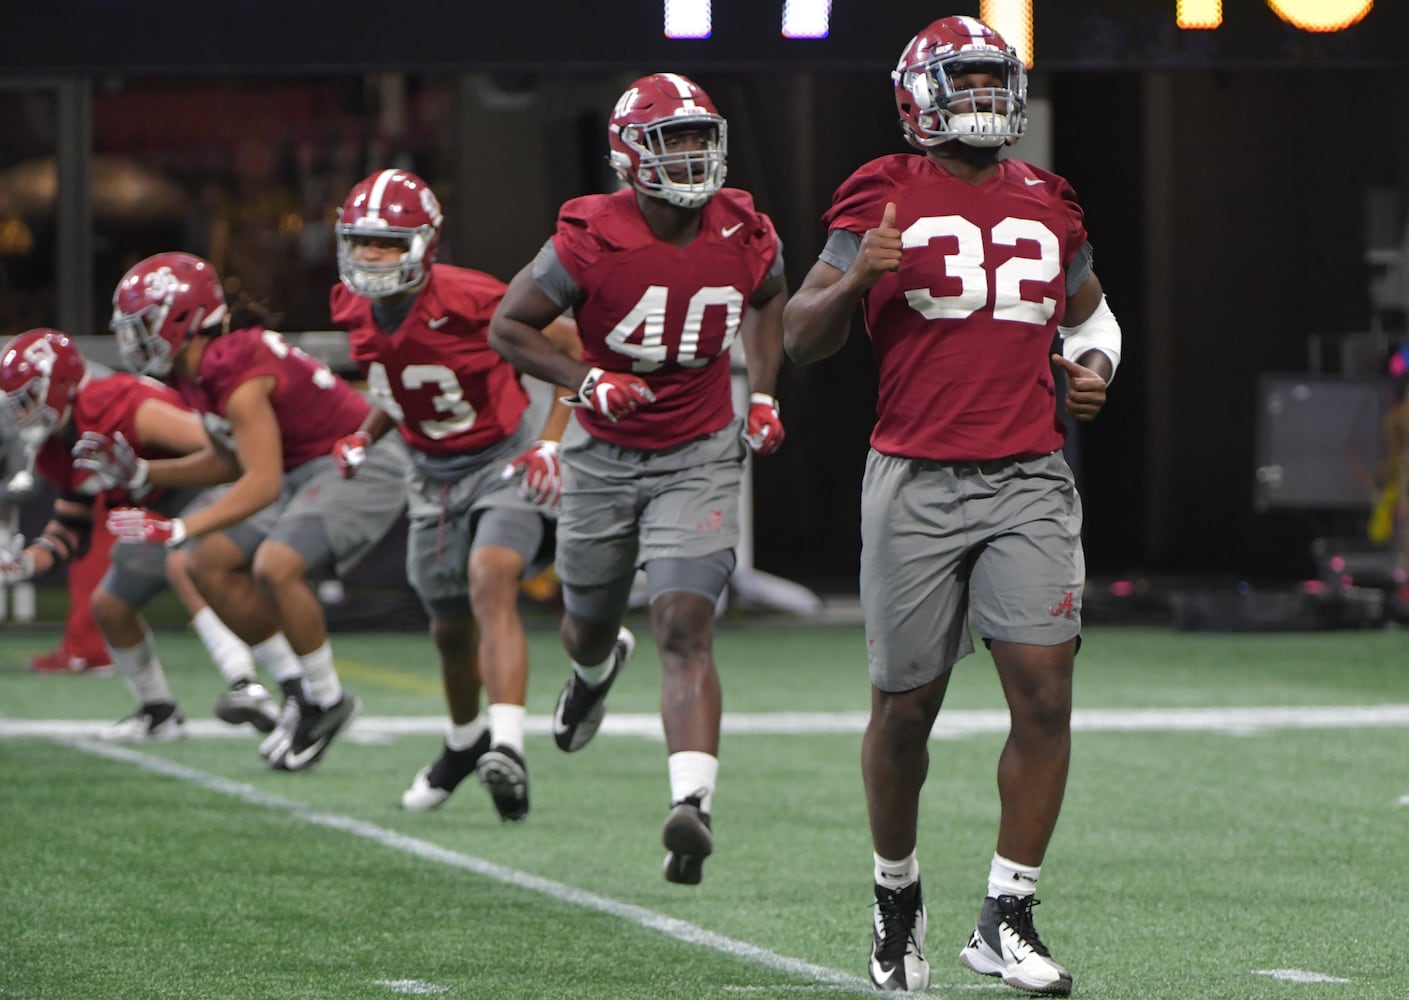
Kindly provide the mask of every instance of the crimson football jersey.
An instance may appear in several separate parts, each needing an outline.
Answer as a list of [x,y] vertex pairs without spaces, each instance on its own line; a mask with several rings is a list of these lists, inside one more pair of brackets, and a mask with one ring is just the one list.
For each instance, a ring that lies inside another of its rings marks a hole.
[[633,372],[648,383],[657,399],[616,424],[582,407],[577,416],[592,435],[625,447],[657,451],[720,430],[734,418],[728,354],[750,300],[767,279],[778,252],[778,241],[770,219],[755,209],[749,193],[727,187],[708,201],[702,210],[699,235],[683,248],[663,242],[653,235],[636,204],[634,189],[573,199],[561,208],[553,243],[559,259],[583,296],[573,307],[586,363],[610,371]]
[[1068,182],[1056,175],[1018,160],[1001,160],[997,175],[979,186],[967,184],[924,155],[896,154],[865,163],[840,186],[824,219],[828,227],[861,234],[879,224],[888,201],[896,204],[895,225],[904,235],[900,270],[885,274],[863,298],[864,317],[879,369],[878,417],[871,445],[887,455],[943,461],[974,461],[1045,455],[1061,448],[1065,434],[1058,418],[1049,351],[1066,307],[1065,269],[1087,239],[1081,209]]
[[[371,407],[355,389],[324,365],[285,342],[279,333],[254,327],[232,331],[209,341],[201,358],[198,376],[194,382],[174,377],[172,381],[189,407],[224,419],[230,395],[249,379],[268,376],[276,381],[269,398],[280,430],[285,472],[329,453],[338,439],[357,430]],[[215,432],[208,420],[207,429]]]
[[[76,474],[70,452],[72,444],[84,433],[94,432],[110,438],[121,432],[139,457],[151,460],[172,457],[172,453],[143,442],[137,430],[136,415],[141,405],[151,398],[182,409],[188,409],[175,390],[150,378],[124,373],[114,373],[104,377],[91,379],[79,389],[74,401],[70,429],[64,436],[49,438],[36,455],[36,470],[63,493],[71,495],[81,493],[80,484],[91,475],[85,472]],[[138,502],[124,490],[110,490],[105,492],[110,506],[120,506]],[[150,490],[141,496],[140,503],[149,504],[160,494],[161,490]]]
[[380,329],[372,313],[372,300],[355,294],[340,283],[331,289],[332,322],[349,333],[351,360],[361,366],[376,404],[397,419],[399,433],[412,449],[434,455],[477,453],[505,439],[517,429],[529,400],[515,369],[488,345],[488,323],[507,286],[494,277],[473,270],[436,263],[407,315],[392,334]]

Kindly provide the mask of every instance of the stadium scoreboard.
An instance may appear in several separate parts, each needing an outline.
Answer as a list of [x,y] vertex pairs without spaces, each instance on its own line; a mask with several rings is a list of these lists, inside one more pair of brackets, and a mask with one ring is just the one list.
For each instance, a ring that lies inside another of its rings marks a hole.
[[958,0],[950,4],[904,0],[547,0],[508,4],[443,2],[405,6],[360,0],[243,0],[189,7],[173,18],[168,0],[68,0],[20,7],[10,30],[0,33],[0,76],[64,73],[167,74],[494,71],[530,72],[629,71],[749,71],[874,69],[891,65],[909,37],[936,17],[954,13],[982,16],[1019,47],[1038,69],[1120,70],[1403,65],[1409,61],[1409,3],[1404,0]]

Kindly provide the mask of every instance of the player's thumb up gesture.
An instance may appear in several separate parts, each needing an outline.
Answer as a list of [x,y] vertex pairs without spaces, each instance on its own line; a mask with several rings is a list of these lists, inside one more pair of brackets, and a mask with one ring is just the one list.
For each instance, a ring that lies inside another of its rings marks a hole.
[[1107,397],[1107,382],[1099,373],[1067,359],[1060,354],[1052,354],[1052,360],[1066,375],[1068,387],[1064,400],[1065,411],[1077,420],[1089,422],[1097,416],[1105,404]]
[[885,273],[899,271],[902,251],[902,232],[895,227],[896,207],[895,202],[887,202],[882,218],[876,227],[865,232],[852,270],[863,288],[872,288]]

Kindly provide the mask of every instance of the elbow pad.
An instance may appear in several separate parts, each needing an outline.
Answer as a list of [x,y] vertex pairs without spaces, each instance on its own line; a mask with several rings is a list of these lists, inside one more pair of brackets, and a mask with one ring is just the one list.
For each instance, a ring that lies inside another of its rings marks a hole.
[[1063,338],[1063,356],[1074,363],[1086,352],[1093,349],[1101,351],[1111,361],[1112,371],[1108,383],[1112,382],[1120,360],[1122,337],[1118,322],[1109,307],[1104,294],[1096,309],[1086,321],[1074,327],[1059,326],[1059,331]]

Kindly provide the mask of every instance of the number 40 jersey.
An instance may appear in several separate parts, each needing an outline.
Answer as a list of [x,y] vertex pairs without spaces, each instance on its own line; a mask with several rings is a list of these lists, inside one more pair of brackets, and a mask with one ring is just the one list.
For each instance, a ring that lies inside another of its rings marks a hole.
[[350,358],[363,369],[374,404],[396,420],[401,436],[412,449],[430,455],[476,454],[515,433],[530,400],[515,369],[488,345],[488,323],[507,286],[489,274],[445,264],[434,264],[410,311],[392,333],[382,330],[373,316],[372,300],[355,294],[339,283],[331,291],[332,322],[349,333]]
[[719,431],[733,420],[729,353],[751,300],[762,285],[783,267],[778,239],[769,217],[755,209],[751,196],[742,190],[724,187],[701,209],[699,233],[683,247],[657,239],[641,214],[634,189],[573,199],[562,206],[551,244],[578,294],[573,301],[558,304],[573,307],[586,363],[608,371],[633,372],[649,384],[657,400],[615,424],[583,408],[576,415],[591,435],[624,447],[656,451]]

